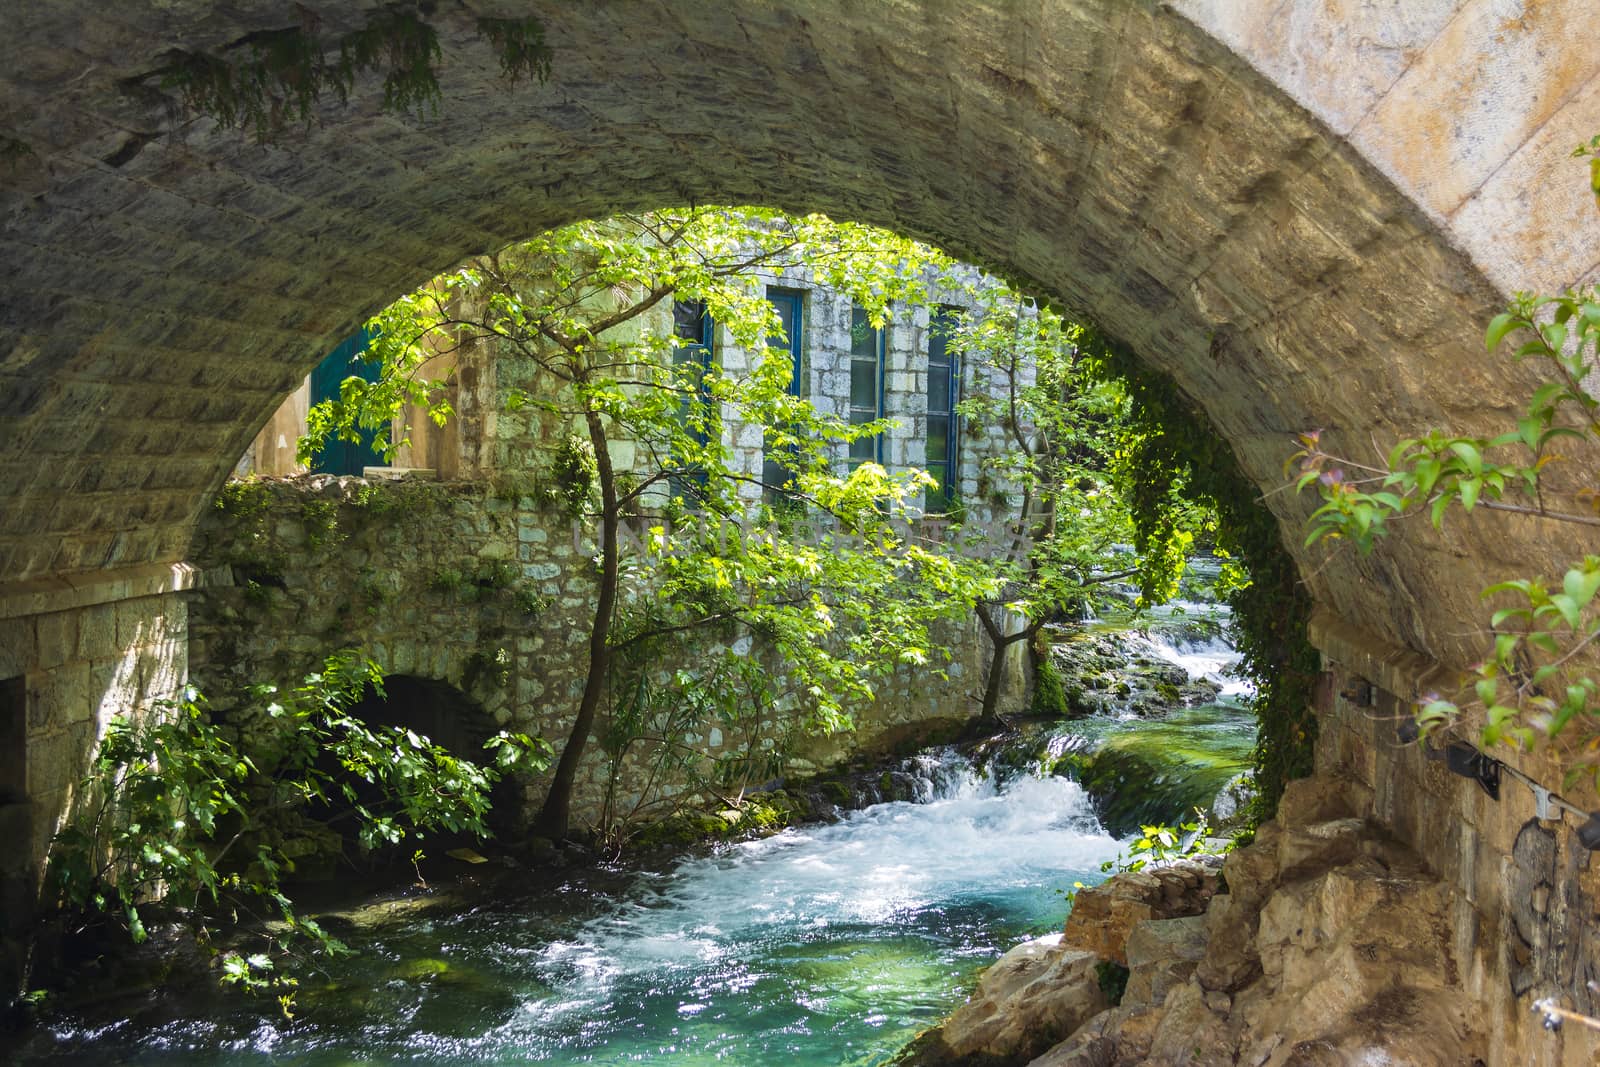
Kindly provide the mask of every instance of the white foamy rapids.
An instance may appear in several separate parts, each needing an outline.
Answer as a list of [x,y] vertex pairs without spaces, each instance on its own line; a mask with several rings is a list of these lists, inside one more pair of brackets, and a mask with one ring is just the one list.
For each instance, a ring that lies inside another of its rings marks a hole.
[[1221,686],[1219,695],[1245,697],[1253,695],[1253,685],[1247,680],[1233,674],[1241,659],[1240,653],[1224,639],[1217,637],[1190,641],[1174,640],[1170,635],[1152,633],[1148,641],[1154,654],[1183,668],[1191,678],[1204,678]]
[[662,880],[653,892],[584,927],[580,941],[549,946],[545,959],[578,983],[605,985],[623,974],[672,971],[745,957],[751,946],[838,924],[894,925],[901,918],[950,900],[1017,887],[1070,884],[1069,872],[1093,870],[1116,850],[1116,842],[1101,829],[1080,786],[1064,778],[1022,778],[1001,791],[969,772],[944,796],[926,803],[886,803],[852,814],[838,824],[791,829],[766,840],[741,844],[718,856],[687,862]]

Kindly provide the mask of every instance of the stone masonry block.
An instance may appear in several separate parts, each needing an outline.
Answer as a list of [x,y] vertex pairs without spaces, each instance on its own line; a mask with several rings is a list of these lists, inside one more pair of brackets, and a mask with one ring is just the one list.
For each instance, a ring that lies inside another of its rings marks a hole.
[[36,632],[34,621],[30,619],[0,620],[0,679],[21,676],[36,660]]
[[57,667],[75,658],[77,653],[77,612],[65,611],[38,616],[34,622],[37,638],[35,668],[47,670]]
[[91,605],[82,611],[78,623],[77,657],[86,660],[95,660],[115,654],[118,648],[115,618],[117,608],[112,604]]

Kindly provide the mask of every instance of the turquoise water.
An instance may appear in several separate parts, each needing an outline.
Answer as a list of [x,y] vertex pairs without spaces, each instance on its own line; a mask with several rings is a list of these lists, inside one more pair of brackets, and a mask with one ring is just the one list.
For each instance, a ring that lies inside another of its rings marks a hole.
[[291,1021],[274,1006],[207,994],[202,1002],[157,997],[115,1022],[59,1021],[26,1050],[25,1060],[181,1064],[355,1064],[405,1062],[448,1064],[856,1065],[879,1064],[962,1001],[980,969],[1022,938],[1057,928],[1065,913],[1059,888],[1100,879],[1099,866],[1117,847],[1096,822],[1079,785],[1063,778],[1022,777],[999,790],[948,760],[929,771],[943,795],[927,804],[889,803],[858,812],[838,824],[797,829],[629,881],[618,895],[601,898],[575,883],[560,892],[399,922],[356,942],[361,954],[340,964],[329,980],[306,982]]

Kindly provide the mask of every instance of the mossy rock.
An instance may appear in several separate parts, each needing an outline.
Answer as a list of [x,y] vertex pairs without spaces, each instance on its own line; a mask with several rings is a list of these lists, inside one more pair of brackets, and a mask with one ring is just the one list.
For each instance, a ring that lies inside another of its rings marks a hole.
[[817,791],[826,799],[837,806],[846,807],[852,803],[853,799],[852,791],[846,783],[835,780],[828,780],[816,784]]
[[420,958],[406,961],[396,966],[391,973],[391,977],[401,980],[414,981],[430,979],[449,973],[452,968],[448,961],[437,958]]

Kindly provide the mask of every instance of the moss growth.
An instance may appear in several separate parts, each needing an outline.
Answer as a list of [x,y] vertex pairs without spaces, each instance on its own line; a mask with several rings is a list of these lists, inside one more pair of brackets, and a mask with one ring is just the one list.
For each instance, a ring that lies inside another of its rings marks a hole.
[[1127,983],[1131,973],[1128,967],[1111,960],[1102,960],[1095,965],[1095,972],[1098,985],[1112,1007],[1119,1006],[1125,994]]
[[1220,792],[1250,766],[1253,749],[1247,718],[1212,707],[1178,712],[1160,720],[1114,725],[1093,753],[1064,755],[1051,770],[1077,779],[1093,799],[1098,816],[1108,832],[1117,837],[1135,831],[1142,825],[1182,823],[1196,806],[1208,812]]
[[346,538],[339,529],[338,516],[338,505],[332,500],[324,498],[308,499],[302,506],[300,519],[305,532],[308,547],[314,551],[326,547],[336,546]]
[[846,783],[835,780],[829,780],[816,784],[817,791],[829,802],[840,807],[845,807],[851,804],[853,800],[852,792]]
[[20,166],[23,160],[37,156],[32,147],[26,143],[13,137],[0,135],[0,163],[6,163],[9,170],[14,170]]
[[413,10],[388,6],[372,12],[365,27],[332,40],[320,36],[311,17],[296,26],[253,33],[220,54],[176,50],[155,74],[162,88],[176,90],[189,110],[212,117],[224,126],[252,129],[259,141],[274,140],[292,120],[309,125],[317,102],[329,95],[346,104],[359,72],[383,72],[384,109],[397,112],[437,112],[441,96],[433,64],[441,55],[436,31]]
[[[1070,699],[1059,670],[1049,655],[1035,657],[1035,675],[1032,701],[1030,711],[1034,714],[1061,718],[1068,717],[1075,709]],[[1080,705],[1082,696],[1081,687],[1077,687]]]
[[532,16],[519,19],[479,18],[476,24],[479,34],[497,49],[502,73],[514,84],[524,77],[534,78],[542,83],[548,80],[551,72],[551,55],[545,40],[544,27],[538,18]]
[[552,460],[551,472],[555,487],[568,512],[575,517],[582,516],[588,508],[598,477],[598,471],[592,445],[589,441],[574,434],[569,434],[561,442]]
[[[299,25],[253,33],[218,53],[179,50],[169,53],[165,65],[139,82],[155,77],[163,89],[176,90],[186,107],[229,127],[253,130],[259,141],[274,141],[291,122],[311,123],[316,105],[328,96],[347,104],[359,73],[382,73],[384,110],[421,117],[438,113],[442,98],[435,64],[442,56],[436,29],[422,17],[422,4],[392,3],[371,11],[363,27],[335,38],[321,35],[315,15],[305,9]],[[501,70],[514,83],[525,77],[544,82],[550,75],[551,60],[542,22],[534,16],[515,19],[479,18],[476,31],[496,50]]]
[[259,516],[266,511],[270,503],[270,494],[266,482],[254,477],[231,480],[223,485],[213,503],[214,507],[236,522]]
[[535,584],[530,581],[521,581],[512,588],[513,599],[521,612],[530,617],[536,617],[550,609],[554,598],[541,594]]

